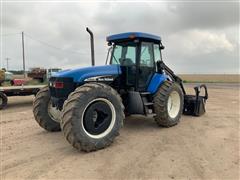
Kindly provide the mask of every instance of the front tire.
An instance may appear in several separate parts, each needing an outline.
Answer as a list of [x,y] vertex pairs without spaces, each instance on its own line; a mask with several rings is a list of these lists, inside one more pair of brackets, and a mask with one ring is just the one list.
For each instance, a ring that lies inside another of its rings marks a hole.
[[49,89],[48,87],[44,87],[38,92],[34,100],[33,105],[33,112],[35,119],[40,126],[46,130],[52,132],[61,130],[59,121],[60,113],[56,108],[52,106],[50,99],[50,94]]
[[5,108],[7,105],[8,99],[6,95],[2,92],[0,92],[0,110]]
[[79,150],[88,152],[98,150],[106,147],[110,145],[119,133],[120,128],[123,126],[124,112],[123,114],[124,107],[120,96],[114,89],[107,85],[99,83],[88,83],[77,88],[74,92],[70,94],[68,98],[65,102],[63,108],[63,112],[61,121],[61,125],[64,135],[69,143],[74,147]]
[[154,110],[156,114],[155,119],[156,123],[160,126],[169,127],[176,125],[180,120],[182,114],[183,108],[183,93],[181,89],[177,83],[174,83],[169,81],[165,81],[161,86],[157,92],[154,97]]

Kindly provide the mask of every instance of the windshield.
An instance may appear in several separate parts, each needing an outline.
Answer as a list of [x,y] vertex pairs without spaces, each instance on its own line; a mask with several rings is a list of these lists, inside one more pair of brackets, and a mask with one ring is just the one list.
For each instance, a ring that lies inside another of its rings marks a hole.
[[135,65],[136,61],[136,46],[133,44],[127,44],[125,43],[124,45],[118,44],[113,46],[113,49],[111,59],[111,64],[118,64],[124,66],[128,66]]

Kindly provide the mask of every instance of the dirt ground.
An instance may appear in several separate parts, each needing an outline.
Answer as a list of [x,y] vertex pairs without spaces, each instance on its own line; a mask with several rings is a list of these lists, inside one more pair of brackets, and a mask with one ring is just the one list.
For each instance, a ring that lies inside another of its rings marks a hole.
[[70,146],[64,138],[61,132],[53,133],[49,133],[38,126],[33,117],[32,110],[32,104],[33,96],[25,97],[15,97],[9,98],[9,107],[1,112],[1,179],[239,179],[239,84],[221,85],[214,86],[213,84],[209,86],[209,99],[207,103],[207,113],[201,117],[182,116],[181,122],[178,125],[171,128],[159,128],[152,119],[139,116],[131,117],[126,119],[124,128],[121,130],[120,135],[110,147],[99,151],[90,153],[78,152]]

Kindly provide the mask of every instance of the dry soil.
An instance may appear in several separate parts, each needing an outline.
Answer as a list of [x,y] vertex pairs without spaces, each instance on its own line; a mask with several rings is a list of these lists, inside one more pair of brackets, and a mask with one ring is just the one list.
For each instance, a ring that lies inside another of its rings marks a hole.
[[126,119],[124,128],[121,130],[120,135],[110,147],[96,152],[89,153],[79,152],[72,148],[64,138],[61,132],[53,133],[47,132],[38,126],[33,117],[32,110],[32,104],[33,96],[23,97],[15,97],[9,98],[9,106],[1,112],[1,179],[140,179],[239,179],[239,85],[229,84],[215,86],[212,84],[209,89],[209,99],[207,103],[207,113],[201,117],[182,116],[181,121],[178,125],[171,128],[162,128],[157,126],[153,119],[140,116],[130,117]]

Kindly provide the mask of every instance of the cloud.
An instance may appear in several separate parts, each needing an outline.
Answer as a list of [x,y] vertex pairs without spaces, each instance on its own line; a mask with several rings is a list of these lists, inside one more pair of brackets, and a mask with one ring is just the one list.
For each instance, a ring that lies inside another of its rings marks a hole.
[[[58,2],[44,3],[9,3],[3,2],[3,34],[25,32],[26,56],[26,62],[27,68],[36,66],[49,67],[73,68],[79,66],[86,66],[90,65],[90,47],[89,36],[84,27],[88,26],[92,29],[95,35],[95,42],[96,58],[97,64],[104,64],[107,52],[106,36],[112,34],[130,31],[139,31],[153,33],[161,36],[166,47],[163,53],[165,59],[177,73],[189,73],[197,71],[200,73],[208,73],[212,71],[208,67],[213,68],[217,66],[212,72],[219,73],[226,71],[230,73],[238,72],[239,48],[239,10],[237,2],[189,2],[183,3],[169,2],[151,3],[153,2],[139,3],[120,3],[114,2],[96,3],[92,2],[88,3],[56,3]],[[3,36],[2,59],[4,67],[6,63],[3,59],[7,57],[11,58],[9,66],[13,69],[22,69],[21,48],[21,36],[19,35]],[[58,49],[50,47],[40,41],[46,42],[51,45],[58,47]]]
[[174,34],[168,37],[171,42],[177,41],[182,46],[177,46],[175,49],[184,56],[194,56],[202,54],[216,53],[217,52],[232,53],[236,47],[228,40],[225,33],[215,33],[207,31],[193,30],[189,30],[191,31],[187,31],[179,33]]
[[188,2],[170,3],[168,4],[170,12],[172,12],[176,16],[179,21],[178,26],[183,28],[184,29],[194,28],[203,29],[208,29],[210,28],[215,29],[224,28],[227,26],[232,26],[238,24],[239,24],[239,2],[227,2],[229,1],[221,2],[217,2],[211,1],[207,2],[203,1],[204,2],[198,1],[191,1],[193,2]]
[[203,30],[186,30],[188,31],[183,31],[170,35],[167,40],[166,49],[164,53],[166,58],[165,62],[171,66],[176,72],[181,73],[195,73],[193,74],[202,73],[220,73],[218,74],[227,73],[239,73],[239,44],[233,42],[237,41],[230,41],[227,37],[225,33],[221,32],[215,32]]

